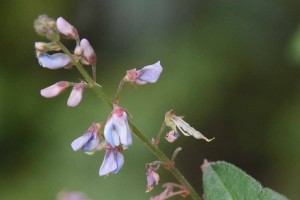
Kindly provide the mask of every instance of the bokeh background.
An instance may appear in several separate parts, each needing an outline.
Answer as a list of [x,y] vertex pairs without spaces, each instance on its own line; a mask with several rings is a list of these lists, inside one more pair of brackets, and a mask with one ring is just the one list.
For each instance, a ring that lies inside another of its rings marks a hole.
[[[63,70],[51,71],[40,67],[35,56],[33,46],[35,41],[44,41],[32,28],[33,20],[40,14],[45,13],[54,18],[62,16],[76,26],[81,36],[89,39],[98,55],[98,79],[104,90],[110,97],[114,94],[119,81],[128,69],[142,67],[160,60],[164,70],[160,79],[156,84],[135,88],[126,85],[121,97],[121,105],[127,108],[134,117],[135,124],[150,138],[157,134],[166,111],[173,109],[180,115],[185,115],[188,122],[209,137],[217,137],[212,143],[196,140],[190,137],[181,137],[175,144],[169,144],[164,140],[159,144],[169,157],[178,145],[183,148],[175,163],[200,194],[202,191],[202,175],[200,166],[204,158],[212,161],[223,160],[233,163],[265,185],[292,199],[300,198],[300,81],[300,2],[296,0],[285,1],[281,0],[268,1],[254,0],[234,1],[216,0],[198,0],[184,1],[174,0],[156,1],[134,0],[130,1],[112,0],[55,0],[49,1],[12,0],[0,2],[0,115],[0,200],[16,200],[55,199],[58,191],[84,191],[90,199],[146,199],[161,192],[161,183],[175,181],[164,168],[160,170],[161,178],[160,184],[150,194],[145,194],[145,164],[156,159],[150,151],[135,137],[133,146],[125,152],[125,165],[118,175],[112,175],[105,178],[97,176],[104,154],[100,152],[91,157],[71,150],[70,143],[87,129],[92,122],[105,120],[110,112],[109,108],[90,91],[86,90],[82,103],[75,109],[65,106],[70,90],[52,100],[41,98],[39,90],[61,80],[79,81],[81,77],[75,70]],[[73,43],[66,41],[69,46],[73,48]]]

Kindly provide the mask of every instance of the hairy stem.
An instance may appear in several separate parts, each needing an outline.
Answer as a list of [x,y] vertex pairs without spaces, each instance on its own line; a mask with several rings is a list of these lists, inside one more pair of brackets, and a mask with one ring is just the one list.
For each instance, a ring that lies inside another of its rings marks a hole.
[[[85,70],[81,64],[74,56],[61,42],[57,42],[58,44],[64,52],[65,53],[71,58],[75,66],[91,87],[94,91],[105,103],[111,107],[113,106],[113,102],[112,99],[108,98],[101,89],[98,84],[94,82],[94,81],[90,76]],[[163,162],[167,163],[171,162],[169,158],[156,146],[147,138],[145,136],[129,119],[129,124],[131,128],[132,132],[134,132],[137,137]],[[190,184],[175,166],[169,169],[176,179],[188,190],[191,197],[195,200],[202,200],[198,194]]]

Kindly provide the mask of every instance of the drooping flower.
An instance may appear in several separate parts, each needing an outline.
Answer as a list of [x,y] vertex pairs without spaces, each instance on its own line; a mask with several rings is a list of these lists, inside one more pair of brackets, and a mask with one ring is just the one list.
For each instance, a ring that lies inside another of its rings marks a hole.
[[66,36],[75,40],[79,39],[79,36],[77,31],[75,27],[73,26],[62,17],[59,17],[56,21],[57,28],[60,33]]
[[93,123],[89,128],[83,135],[76,139],[71,143],[71,146],[74,151],[78,151],[79,150],[83,151],[87,153],[94,153],[94,151],[96,151],[99,144],[100,138],[100,129],[101,127],[99,123]]
[[57,69],[67,67],[67,66],[72,64],[72,62],[71,58],[67,55],[63,53],[57,53],[50,55],[46,53],[38,53],[37,56],[39,63],[42,67],[52,69]]
[[207,138],[202,134],[198,131],[196,130],[192,127],[186,122],[182,119],[184,117],[176,116],[172,110],[170,111],[168,111],[165,116],[165,121],[166,125],[176,132],[177,132],[177,127],[183,135],[188,136],[192,136],[197,139],[203,139],[207,141],[208,142],[212,141],[215,138],[209,139]]
[[81,61],[83,62],[83,64],[91,65],[95,65],[96,63],[97,58],[93,48],[92,47],[87,39],[83,38],[80,42],[80,47],[82,48],[83,52],[83,57]]
[[84,82],[75,84],[70,95],[68,99],[67,104],[70,107],[75,107],[81,102],[83,94],[84,86],[85,88],[86,83],[82,83]]
[[124,163],[124,157],[122,153],[120,152],[119,148],[113,148],[111,145],[107,144],[106,149],[106,151],[104,159],[99,171],[99,175],[102,176],[107,175],[112,173],[115,174],[119,172],[119,171],[122,167]]
[[65,81],[62,81],[58,82],[48,87],[41,90],[40,93],[43,97],[50,98],[54,97],[58,95],[64,91],[64,90],[70,86],[69,82]]
[[120,145],[124,145],[122,146],[127,147],[132,144],[131,130],[130,129],[127,118],[127,114],[125,109],[115,105],[113,110],[108,119],[104,129],[104,134],[105,138],[109,144],[113,147],[119,146]]
[[155,63],[156,64],[146,66],[139,70],[134,69],[130,70],[128,70],[124,80],[131,83],[132,84],[138,85],[142,85],[148,83],[155,83],[158,79],[163,69],[160,63],[160,61],[159,61]]
[[179,136],[180,136],[179,133],[173,130],[171,130],[171,131],[167,133],[166,137],[165,137],[167,141],[171,143],[175,142],[175,139],[176,141]]
[[147,173],[146,171],[147,183],[147,187],[146,192],[150,192],[153,188],[154,186],[158,184],[160,178],[158,173],[155,172],[153,168],[150,164],[147,164],[146,167]]

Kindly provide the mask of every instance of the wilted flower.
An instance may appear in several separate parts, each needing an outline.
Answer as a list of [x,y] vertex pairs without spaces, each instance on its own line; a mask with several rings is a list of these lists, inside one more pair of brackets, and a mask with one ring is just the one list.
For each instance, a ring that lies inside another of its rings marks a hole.
[[65,81],[62,81],[58,82],[48,87],[41,90],[40,93],[43,97],[50,98],[54,97],[58,95],[63,92],[66,88],[70,86],[69,82]]
[[163,69],[161,65],[159,60],[158,62],[152,65],[150,65],[146,66],[139,70],[134,69],[130,70],[128,70],[126,75],[124,79],[126,81],[136,85],[142,85],[148,83],[155,83],[158,79]]
[[55,51],[59,51],[60,49],[59,45],[57,43],[53,42],[46,43],[44,42],[35,42],[35,48],[37,52],[42,52]]
[[83,90],[86,84],[87,83],[79,83],[75,84],[70,95],[68,99],[67,104],[70,107],[75,107],[81,102],[83,94]]
[[52,69],[56,69],[63,68],[71,64],[72,64],[72,62],[71,58],[67,55],[63,53],[57,53],[50,55],[46,53],[38,53],[37,56],[39,63],[42,67]]
[[51,18],[46,15],[40,15],[34,22],[34,27],[37,33],[42,36],[46,37],[51,40],[53,41],[57,41],[59,40],[59,36],[55,20]]
[[124,157],[122,153],[120,152],[119,148],[113,148],[111,145],[107,144],[106,149],[106,151],[104,159],[99,171],[99,175],[102,176],[107,175],[111,173],[115,174],[119,172],[119,171],[122,167],[124,163]]
[[99,123],[93,123],[89,128],[83,135],[76,139],[71,143],[72,149],[75,151],[81,150],[88,153],[93,153],[97,148],[99,144],[100,138],[100,129],[101,127]]
[[146,192],[150,192],[153,188],[154,186],[158,184],[160,178],[158,173],[155,172],[153,168],[150,164],[147,164],[146,167],[147,173],[146,171],[147,183],[147,187]]
[[172,130],[168,133],[167,133],[166,137],[165,137],[168,142],[172,143],[180,136],[179,133],[173,130]]
[[59,17],[56,21],[58,31],[62,34],[66,36],[75,40],[79,39],[79,36],[77,31],[75,27],[73,26],[62,17]]
[[165,116],[165,121],[166,125],[176,132],[177,132],[176,126],[185,136],[192,136],[197,139],[203,139],[207,141],[208,142],[212,141],[215,138],[209,139],[207,138],[198,131],[196,130],[192,127],[186,122],[182,119],[184,117],[176,116],[172,110],[168,112],[167,112]]
[[131,133],[127,118],[126,110],[116,105],[115,105],[113,110],[108,119],[104,129],[104,134],[105,138],[109,144],[113,147],[117,146],[122,145],[126,147],[132,144],[132,140]]
[[[163,186],[165,189],[162,193],[156,196],[150,198],[150,200],[163,200],[171,198],[169,197],[174,197],[176,195],[180,195],[184,198],[188,196],[189,195],[189,191],[183,186],[175,183],[165,183]],[[175,190],[176,189],[178,190]]]
[[80,42],[80,46],[83,50],[83,59],[81,60],[83,63],[84,64],[88,64],[86,65],[92,64],[90,65],[95,65],[96,63],[97,58],[95,53],[92,47],[87,39],[83,38]]

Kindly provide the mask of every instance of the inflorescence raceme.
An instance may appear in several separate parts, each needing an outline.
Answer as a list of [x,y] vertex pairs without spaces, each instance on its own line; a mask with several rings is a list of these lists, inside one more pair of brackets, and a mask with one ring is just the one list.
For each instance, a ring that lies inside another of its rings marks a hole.
[[[53,98],[64,92],[67,88],[72,87],[72,90],[66,104],[70,107],[76,107],[82,101],[84,89],[91,89],[96,86],[100,91],[101,87],[96,81],[96,71],[97,57],[93,48],[88,40],[84,38],[80,40],[78,32],[74,26],[61,17],[56,20],[50,18],[46,15],[40,15],[34,22],[34,28],[38,34],[50,40],[50,42],[35,42],[36,56],[40,65],[45,68],[52,69],[71,69],[75,66],[86,80],[77,83],[66,81],[60,81],[41,90],[40,93],[44,98]],[[106,149],[104,159],[99,171],[100,176],[118,173],[124,164],[124,157],[122,152],[132,145],[132,134],[131,128],[128,122],[128,113],[126,109],[119,106],[119,96],[123,86],[127,82],[135,86],[143,85],[149,83],[154,83],[158,80],[163,69],[159,61],[151,65],[148,65],[138,70],[134,68],[127,71],[125,76],[121,80],[114,99],[112,103],[113,109],[105,122],[94,122],[83,135],[79,137],[72,142],[71,146],[74,151],[82,151],[88,154],[93,154],[97,151]],[[179,136],[179,131],[185,136],[192,136],[197,139],[203,139],[209,142],[215,138],[209,139],[196,130],[171,110],[166,112],[164,121],[161,129],[156,138],[151,139],[154,146],[158,146],[161,136],[166,126],[170,127],[171,131],[166,134],[166,140],[171,143],[175,141]],[[177,148],[174,153],[172,159],[168,164],[161,161],[156,161],[146,164],[146,175],[147,181],[146,192],[151,191],[154,186],[158,184],[160,178],[158,172],[159,167],[163,166],[167,169],[174,167],[174,160],[181,148]],[[173,183],[168,183],[163,186],[165,189],[161,194],[151,199],[162,200],[178,194],[186,197],[190,193],[185,186]],[[76,44],[73,55],[61,42],[62,38],[74,40]],[[92,70],[92,79],[81,66],[91,66]],[[180,189],[174,193],[174,188]]]

